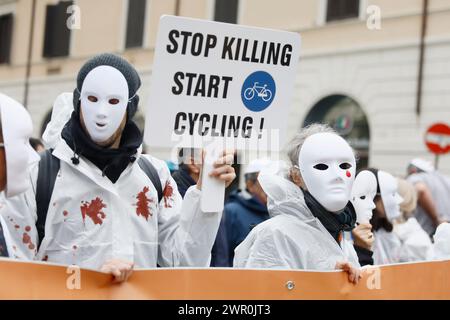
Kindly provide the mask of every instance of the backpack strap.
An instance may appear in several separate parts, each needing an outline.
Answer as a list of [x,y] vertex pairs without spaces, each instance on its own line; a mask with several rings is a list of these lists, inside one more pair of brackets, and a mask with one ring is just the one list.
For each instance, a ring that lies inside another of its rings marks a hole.
[[163,196],[163,191],[160,179],[158,174],[155,168],[151,162],[147,159],[142,156],[138,158],[138,163],[140,167],[145,173],[151,181],[156,189],[158,194],[158,203],[162,200]]
[[60,160],[52,155],[53,149],[50,149],[40,153],[40,157],[39,168],[36,187],[36,195],[35,193],[36,204],[37,220],[36,224],[38,235],[38,249],[45,235],[45,224],[48,210],[56,179],[58,173],[60,169]]

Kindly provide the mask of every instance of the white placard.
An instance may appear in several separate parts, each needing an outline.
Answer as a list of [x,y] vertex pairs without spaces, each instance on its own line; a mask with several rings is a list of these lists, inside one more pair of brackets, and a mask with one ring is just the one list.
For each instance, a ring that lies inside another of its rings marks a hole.
[[153,69],[150,96],[146,116],[145,142],[151,147],[201,147],[210,142],[219,140],[236,149],[245,150],[277,150],[284,143],[287,121],[299,55],[300,43],[300,35],[295,33],[171,16],[163,16],[160,20]]

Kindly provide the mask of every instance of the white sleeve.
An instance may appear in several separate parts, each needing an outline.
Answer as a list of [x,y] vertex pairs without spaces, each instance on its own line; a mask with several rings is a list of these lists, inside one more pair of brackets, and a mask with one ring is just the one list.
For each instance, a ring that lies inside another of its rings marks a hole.
[[282,250],[277,239],[277,232],[271,232],[274,230],[266,229],[259,230],[255,227],[247,237],[235,250],[235,255],[233,265],[236,268],[263,268],[292,269],[295,267],[290,264],[290,259],[286,256],[290,253],[286,250]]
[[154,157],[151,162],[159,168],[159,173],[162,184],[163,192],[163,197],[159,205],[158,220],[158,264],[162,267],[177,267],[181,266],[192,267],[209,267],[211,251],[217,234],[222,214],[218,212],[210,213],[201,212],[200,205],[201,191],[194,186],[188,189],[183,200],[178,191],[176,183],[172,177],[165,163],[155,163]]
[[23,260],[34,260],[37,254],[38,236],[36,226],[37,215],[36,214],[35,188],[37,177],[38,166],[36,165],[31,169],[30,180],[30,186],[27,191],[17,196],[11,198],[7,198],[2,195],[2,201],[4,206],[1,212],[5,223],[4,226],[8,231],[10,243],[8,247],[10,257]]

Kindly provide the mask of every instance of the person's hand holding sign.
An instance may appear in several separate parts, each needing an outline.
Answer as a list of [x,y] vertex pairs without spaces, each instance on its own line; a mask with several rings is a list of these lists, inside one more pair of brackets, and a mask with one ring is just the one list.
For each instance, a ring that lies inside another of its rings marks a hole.
[[[213,168],[214,168],[211,172],[207,173],[210,177],[215,177],[221,181],[225,182],[225,187],[228,187],[233,181],[236,177],[235,171],[232,166],[234,158],[234,150],[224,150],[220,156],[213,164]],[[206,151],[203,151],[202,156],[202,168],[200,171],[200,177],[197,183],[197,187],[200,191],[202,189],[203,167],[205,156]]]

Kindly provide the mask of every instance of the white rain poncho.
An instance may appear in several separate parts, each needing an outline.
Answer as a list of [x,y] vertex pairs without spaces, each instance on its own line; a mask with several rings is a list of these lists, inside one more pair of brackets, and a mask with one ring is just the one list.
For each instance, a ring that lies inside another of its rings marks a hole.
[[14,246],[11,256],[16,258],[32,260],[41,260],[68,265],[73,264],[86,268],[98,270],[109,259],[121,259],[135,263],[135,268],[153,268],[158,264],[163,267],[189,266],[194,267],[209,267],[210,254],[217,232],[221,217],[220,213],[205,213],[200,210],[200,202],[201,192],[193,185],[182,199],[164,161],[138,153],[136,157],[146,157],[153,165],[158,173],[164,192],[164,198],[158,204],[156,189],[136,161],[128,166],[114,185],[107,177],[102,176],[102,171],[89,161],[81,156],[79,165],[72,164],[73,151],[61,138],[52,154],[60,160],[60,170],[56,180],[46,220],[45,237],[37,251],[36,208],[35,193],[38,169],[37,164],[33,166],[30,177],[32,188],[24,194],[7,200],[8,214],[5,218]]
[[234,268],[272,268],[318,270],[334,270],[337,262],[348,261],[354,266],[359,267],[358,257],[351,243],[344,239],[340,246],[317,218],[315,218],[305,203],[303,194],[300,188],[286,178],[286,171],[282,169],[279,174],[261,172],[258,179],[262,187],[268,196],[268,208],[271,218],[256,226],[242,243],[235,249]]
[[418,222],[415,218],[410,218],[404,223],[395,225],[394,229],[394,233],[397,235],[401,242],[401,246],[399,258],[400,262],[405,262],[424,261],[432,259],[432,243],[428,235],[422,228]]
[[446,260],[450,259],[450,223],[441,223],[438,227],[434,236],[433,255],[433,260]]

